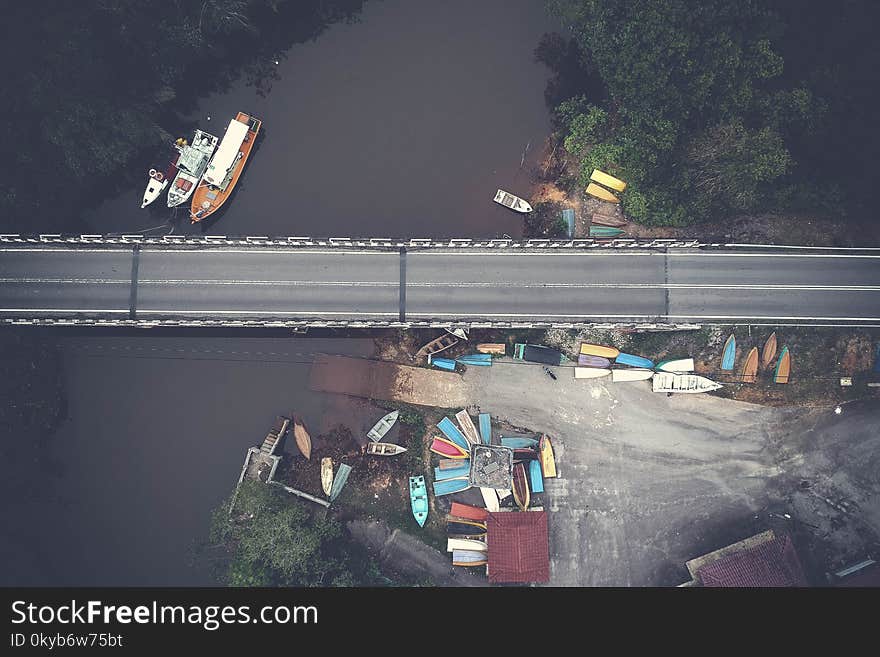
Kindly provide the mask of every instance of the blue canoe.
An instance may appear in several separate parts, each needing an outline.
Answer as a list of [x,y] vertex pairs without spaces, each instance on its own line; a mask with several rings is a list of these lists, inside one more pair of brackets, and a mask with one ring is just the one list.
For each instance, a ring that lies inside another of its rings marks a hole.
[[467,477],[470,471],[470,461],[467,459],[461,461],[464,464],[459,467],[447,469],[442,469],[438,467],[434,467],[435,481],[440,481],[457,478],[464,476]]
[[534,493],[540,493],[544,491],[543,482],[543,478],[540,460],[532,460],[530,463],[530,468],[529,472],[530,476],[531,490]]
[[723,351],[721,369],[724,370],[733,370],[735,361],[736,351],[736,343],[734,335],[732,333],[725,343]]
[[431,365],[445,370],[454,371],[456,364],[454,360],[447,359],[443,358],[431,358]]
[[457,362],[465,365],[480,366],[492,366],[492,354],[473,354],[471,355],[467,355],[457,358]]
[[445,417],[436,425],[446,437],[449,440],[468,452],[470,451],[471,446],[462,433],[448,417]]
[[538,446],[538,439],[523,437],[501,437],[501,445],[510,448],[533,448]]
[[347,481],[350,472],[352,468],[348,465],[343,463],[339,465],[336,475],[333,480],[329,497],[332,503],[338,496]]
[[615,363],[640,368],[653,369],[654,363],[649,359],[621,352],[615,359]]
[[433,487],[435,496],[442,496],[462,491],[470,487],[467,479],[448,479],[450,480],[436,481],[433,483]]
[[483,444],[487,445],[491,444],[491,418],[489,414],[485,413],[481,413],[478,418],[479,422],[479,429],[482,441]]
[[409,479],[409,486],[412,512],[419,525],[424,526],[429,511],[426,487],[423,476],[411,476]]

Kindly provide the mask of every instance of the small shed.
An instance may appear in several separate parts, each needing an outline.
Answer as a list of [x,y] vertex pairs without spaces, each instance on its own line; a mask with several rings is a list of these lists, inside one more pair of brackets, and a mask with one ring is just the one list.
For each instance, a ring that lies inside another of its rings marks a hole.
[[545,583],[549,581],[549,546],[547,512],[542,511],[530,512],[490,512],[487,520],[488,578],[491,583]]

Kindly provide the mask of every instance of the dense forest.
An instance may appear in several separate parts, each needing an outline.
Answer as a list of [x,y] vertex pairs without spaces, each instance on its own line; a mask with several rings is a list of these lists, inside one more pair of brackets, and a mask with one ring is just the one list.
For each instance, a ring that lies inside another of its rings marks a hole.
[[130,160],[157,150],[160,144],[173,138],[169,130],[184,130],[177,112],[191,108],[197,96],[229,83],[242,69],[256,85],[273,74],[270,64],[294,43],[313,38],[334,22],[356,16],[364,0],[83,0],[79,1],[36,0],[6,5],[2,19],[9,29],[0,44],[4,66],[4,108],[0,134],[5,153],[0,162],[0,232],[28,232],[79,231],[79,212],[85,204],[98,202],[113,192],[114,179]]
[[805,211],[862,217],[868,212],[877,146],[876,113],[878,41],[874,35],[880,3],[854,0],[822,6],[784,0],[704,0],[697,3],[686,0],[551,0],[549,4],[571,30],[566,36],[547,35],[535,55],[558,72],[546,93],[567,151],[581,160],[579,183],[585,185],[593,168],[601,168],[630,183],[621,200],[627,216],[646,224],[683,225],[759,211]]

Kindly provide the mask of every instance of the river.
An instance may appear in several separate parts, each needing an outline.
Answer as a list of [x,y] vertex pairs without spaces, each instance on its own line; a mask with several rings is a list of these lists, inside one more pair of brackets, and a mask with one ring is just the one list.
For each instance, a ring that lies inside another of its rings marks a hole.
[[[522,234],[521,218],[491,201],[498,186],[528,197],[529,173],[551,129],[543,92],[550,73],[532,54],[542,34],[558,28],[539,0],[446,0],[385,0],[367,3],[358,23],[334,25],[314,41],[294,46],[278,60],[278,78],[264,97],[242,80],[223,92],[203,98],[191,118],[221,136],[226,122],[240,109],[264,119],[265,133],[228,208],[208,230],[211,234],[398,237],[480,237]],[[49,447],[57,472],[34,474],[45,478],[45,493],[37,499],[12,500],[6,515],[10,532],[0,546],[4,563],[2,585],[197,585],[211,583],[205,563],[192,563],[192,544],[206,537],[210,510],[228,495],[237,478],[246,449],[261,441],[276,414],[297,410],[324,428],[340,402],[308,391],[305,383],[312,353],[322,352],[369,356],[371,341],[286,337],[202,337],[143,333],[125,338],[96,332],[85,337],[59,333],[53,341],[63,351],[69,415]],[[144,182],[101,204],[86,217],[92,232],[132,232],[167,220],[165,207],[139,209]],[[178,216],[175,233],[200,231]]]

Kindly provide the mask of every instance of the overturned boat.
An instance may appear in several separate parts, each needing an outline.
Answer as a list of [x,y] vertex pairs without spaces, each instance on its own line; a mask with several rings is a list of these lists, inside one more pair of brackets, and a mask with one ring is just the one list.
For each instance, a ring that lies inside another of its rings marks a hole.
[[679,393],[699,393],[710,392],[722,388],[723,385],[702,376],[690,374],[679,374],[663,372],[657,372],[653,375],[652,388],[654,392]]

